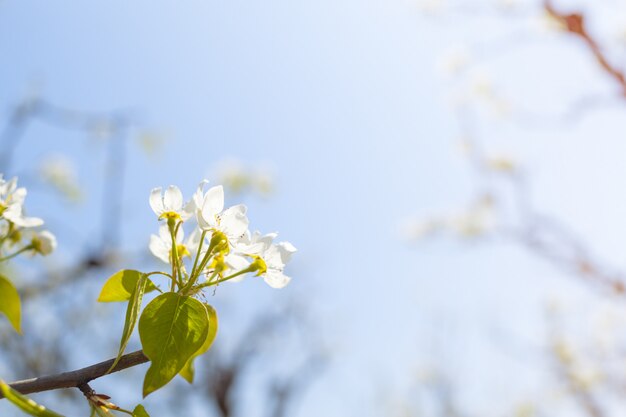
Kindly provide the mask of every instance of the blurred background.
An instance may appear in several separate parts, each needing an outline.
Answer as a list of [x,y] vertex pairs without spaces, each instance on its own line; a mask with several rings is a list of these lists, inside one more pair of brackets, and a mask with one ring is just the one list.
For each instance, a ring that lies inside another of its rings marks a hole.
[[[294,280],[284,290],[273,290],[257,278],[220,286],[208,300],[220,314],[220,328],[214,348],[199,362],[194,386],[179,378],[143,402],[152,416],[409,416],[448,417],[621,416],[626,408],[625,180],[626,71],[626,4],[619,0],[383,0],[124,2],[0,1],[0,171],[28,188],[28,213],[44,218],[59,240],[58,251],[49,258],[12,262],[10,272],[20,289],[24,306],[24,336],[18,336],[0,320],[0,376],[10,381],[83,367],[116,355],[125,307],[95,302],[105,278],[121,268],[152,270],[160,266],[147,250],[148,238],[159,227],[148,204],[149,191],[155,186],[179,185],[188,199],[202,178],[227,186],[227,204],[247,203],[252,230],[276,231],[300,250],[286,271]],[[140,402],[144,365],[93,381],[92,387],[128,409]],[[87,415],[88,406],[77,389],[33,395],[42,403],[68,416]],[[0,400],[0,416],[20,415]],[[140,348],[136,334],[127,351]]]

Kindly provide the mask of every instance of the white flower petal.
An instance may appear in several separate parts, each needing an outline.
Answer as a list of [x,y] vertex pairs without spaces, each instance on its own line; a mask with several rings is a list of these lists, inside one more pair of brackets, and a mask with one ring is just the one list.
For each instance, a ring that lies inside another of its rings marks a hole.
[[262,245],[262,247],[261,251],[265,251],[271,247],[273,240],[277,237],[277,233],[269,233],[261,237],[259,232],[259,236],[260,237],[256,238],[256,242],[261,245]]
[[185,221],[193,216],[196,212],[202,208],[204,196],[203,191],[205,185],[208,184],[208,180],[205,179],[200,182],[195,193],[193,195],[191,199],[185,206],[181,215]]
[[164,207],[166,211],[173,211],[177,212],[181,210],[183,205],[183,196],[181,190],[176,186],[170,185],[165,191],[163,201]]
[[37,227],[42,225],[45,223],[42,219],[34,217],[27,217],[23,216],[23,207],[19,204],[10,204],[1,216],[13,223],[17,226],[26,228],[33,227]]
[[152,190],[150,194],[149,201],[151,207],[154,212],[159,216],[164,212],[163,200],[162,195],[162,187],[157,187]]
[[159,228],[159,230],[158,234],[159,238],[170,245],[171,245],[171,238],[168,226],[165,224],[161,224]]
[[279,271],[268,270],[263,276],[265,281],[270,287],[278,289],[283,288],[290,283],[291,278],[285,275]]
[[208,217],[214,216],[218,214],[223,210],[224,206],[224,194],[223,187],[219,185],[210,188],[205,195],[202,204],[202,212],[206,220],[208,220]]
[[197,209],[197,207],[194,200],[192,199],[185,204],[182,211],[180,212],[181,218],[184,222],[185,221],[192,217],[195,213]]
[[265,252],[262,256],[267,265],[271,269],[282,270],[284,267],[284,263],[282,259],[281,253],[277,245],[271,245]]
[[291,258],[291,256],[298,250],[289,242],[280,242],[277,246],[279,252],[283,263],[285,264],[289,262]]
[[194,229],[188,238],[185,245],[190,252],[192,253],[196,252],[199,246],[200,240],[202,235],[202,231],[198,228],[194,228]]
[[205,179],[199,183],[199,184],[195,193],[193,194],[192,199],[196,208],[197,209],[201,209],[203,204],[204,199],[204,195],[203,190],[205,185],[209,183],[209,181]]
[[44,222],[41,218],[33,217],[20,217],[15,219],[11,220],[16,225],[20,227],[27,228],[36,227],[40,226],[44,224]]
[[205,218],[202,212],[198,210],[196,213],[196,218],[198,225],[199,228],[203,230],[208,230],[212,229],[215,225],[215,216],[213,215],[206,219]]
[[247,258],[239,254],[235,254],[231,253],[224,258],[224,260],[228,266],[236,272],[248,267],[250,263]]
[[170,249],[166,243],[158,236],[152,234],[150,237],[149,248],[152,254],[164,262],[169,264],[169,255]]
[[21,187],[17,189],[11,194],[10,203],[11,204],[18,204],[23,205],[24,202],[27,194],[27,190],[25,188]]
[[258,243],[248,244],[238,244],[237,247],[237,251],[249,255],[255,255],[260,256],[265,252],[266,248],[264,244],[259,242]]
[[238,238],[244,235],[247,229],[248,229],[249,221],[246,215],[247,209],[245,205],[240,204],[229,208],[220,215],[220,229],[230,238]]
[[17,186],[17,182],[18,178],[16,177],[14,177],[6,183],[6,189],[5,189],[7,194],[11,194],[16,190]]

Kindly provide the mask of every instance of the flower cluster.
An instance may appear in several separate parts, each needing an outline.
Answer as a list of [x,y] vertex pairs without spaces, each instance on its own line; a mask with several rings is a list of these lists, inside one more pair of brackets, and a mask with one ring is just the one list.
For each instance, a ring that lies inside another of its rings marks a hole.
[[[43,225],[43,220],[36,217],[29,217],[25,216],[24,203],[27,193],[25,188],[17,186],[17,178],[15,177],[7,181],[0,173],[0,261],[7,260],[25,252],[35,254],[48,255],[55,249],[57,244],[55,236],[48,231],[38,231],[36,228]],[[5,254],[7,248],[11,248],[21,245],[23,246],[9,254]]]
[[[189,201],[185,203],[180,188],[171,185],[167,189],[157,188],[153,189],[150,195],[150,205],[159,220],[164,220],[158,234],[151,234],[149,248],[153,255],[172,266],[172,288],[177,287],[187,293],[192,294],[203,288],[215,285],[228,280],[240,280],[247,272],[263,277],[266,283],[274,288],[281,288],[289,284],[290,278],[283,273],[286,264],[297,249],[288,242],[273,243],[278,234],[274,233],[263,235],[258,232],[251,233],[248,229],[249,223],[246,206],[241,204],[224,208],[224,193],[222,185],[214,186],[204,191],[208,181],[204,180],[199,185],[197,190]],[[186,238],[182,224],[194,221],[194,229]],[[184,264],[187,257],[191,270]],[[203,281],[199,282],[200,277],[204,277]]]

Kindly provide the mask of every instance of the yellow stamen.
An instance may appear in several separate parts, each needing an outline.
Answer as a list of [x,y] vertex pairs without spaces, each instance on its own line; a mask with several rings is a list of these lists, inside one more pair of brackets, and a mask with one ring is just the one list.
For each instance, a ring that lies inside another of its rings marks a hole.
[[166,219],[170,220],[171,219],[178,220],[182,220],[181,216],[176,212],[170,211],[166,212],[164,212],[160,215],[158,219],[160,220],[162,219]]

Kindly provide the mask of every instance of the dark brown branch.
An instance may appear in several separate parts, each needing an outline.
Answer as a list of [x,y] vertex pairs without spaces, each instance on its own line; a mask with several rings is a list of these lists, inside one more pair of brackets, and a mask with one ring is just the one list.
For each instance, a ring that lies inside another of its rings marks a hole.
[[[46,376],[13,382],[8,385],[23,394],[33,393],[64,388],[71,388],[78,387],[105,375],[115,360],[111,359],[84,368],[59,374]],[[110,372],[116,372],[147,362],[148,358],[140,350],[122,356],[116,367]],[[0,398],[4,398],[1,393]]]

